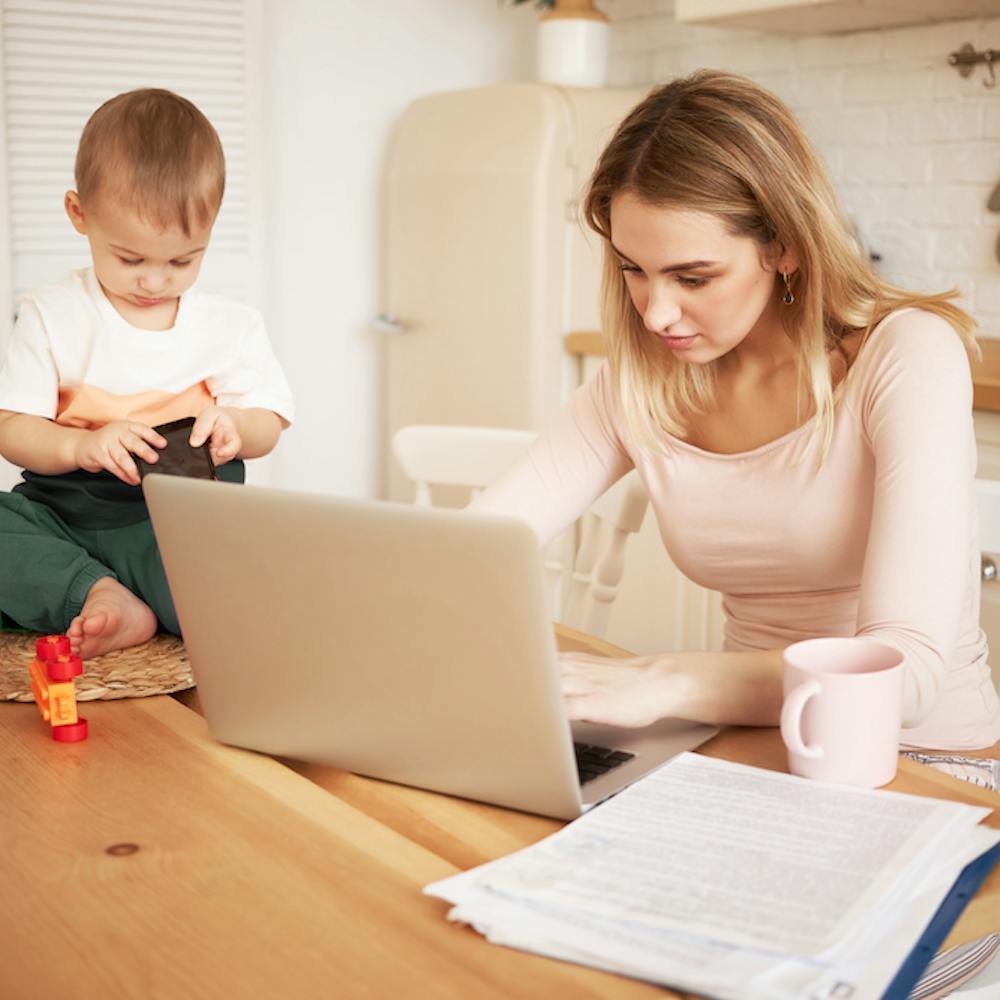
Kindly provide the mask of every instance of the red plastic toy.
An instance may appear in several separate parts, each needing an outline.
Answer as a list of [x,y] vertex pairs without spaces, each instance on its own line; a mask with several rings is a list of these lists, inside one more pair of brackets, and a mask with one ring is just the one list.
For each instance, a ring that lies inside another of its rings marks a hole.
[[88,734],[87,720],[79,716],[77,710],[74,677],[83,672],[82,658],[71,654],[69,637],[61,635],[49,635],[36,640],[36,657],[29,665],[33,694],[43,719],[51,724],[53,739],[60,742],[78,742],[86,739]]

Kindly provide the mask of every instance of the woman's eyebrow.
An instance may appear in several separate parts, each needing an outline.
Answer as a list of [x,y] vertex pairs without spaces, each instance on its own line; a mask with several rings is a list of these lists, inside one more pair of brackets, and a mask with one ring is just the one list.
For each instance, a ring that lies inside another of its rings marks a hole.
[[[693,260],[695,261],[684,262],[667,266],[660,269],[660,273],[670,273],[681,271],[693,270],[710,267],[717,265],[718,261],[700,260]],[[612,250],[624,261],[634,265],[633,261],[619,250],[611,243]]]

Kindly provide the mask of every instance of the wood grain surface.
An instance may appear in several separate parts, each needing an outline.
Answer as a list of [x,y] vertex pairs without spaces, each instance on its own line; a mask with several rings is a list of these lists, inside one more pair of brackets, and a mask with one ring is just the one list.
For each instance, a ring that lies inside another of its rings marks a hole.
[[[82,744],[55,744],[33,705],[0,704],[1,790],[4,806],[0,835],[0,995],[13,998],[158,998],[192,1000],[224,998],[616,998],[677,996],[651,985],[490,945],[470,929],[446,922],[447,905],[420,893],[425,884],[533,843],[559,827],[556,821],[231,748],[211,740],[192,693],[182,701],[169,697],[89,703],[90,738]],[[784,770],[784,754],[776,730],[729,729],[703,747],[707,754]],[[904,759],[892,788],[995,806],[999,797]],[[956,926],[947,944],[961,943],[1000,929],[1000,873],[995,871]],[[616,648],[560,627],[560,645],[614,655]]]

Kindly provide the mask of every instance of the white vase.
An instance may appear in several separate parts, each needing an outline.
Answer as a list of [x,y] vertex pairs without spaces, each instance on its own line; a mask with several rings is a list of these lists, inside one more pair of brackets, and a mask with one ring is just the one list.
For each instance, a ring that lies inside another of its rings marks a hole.
[[557,3],[555,9],[540,20],[537,38],[537,73],[539,81],[569,86],[598,87],[606,85],[608,72],[609,26],[607,18],[588,3],[572,2],[568,5]]

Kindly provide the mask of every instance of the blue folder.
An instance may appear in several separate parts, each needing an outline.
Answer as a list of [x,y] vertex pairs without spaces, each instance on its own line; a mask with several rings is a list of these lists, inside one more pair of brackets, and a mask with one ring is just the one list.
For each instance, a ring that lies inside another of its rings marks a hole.
[[884,994],[881,1000],[906,1000],[916,985],[924,971],[968,903],[1000,858],[1000,843],[965,867],[947,896],[940,905],[918,942],[904,962]]

